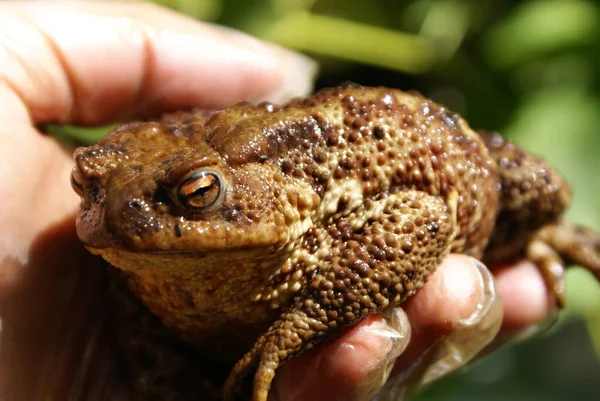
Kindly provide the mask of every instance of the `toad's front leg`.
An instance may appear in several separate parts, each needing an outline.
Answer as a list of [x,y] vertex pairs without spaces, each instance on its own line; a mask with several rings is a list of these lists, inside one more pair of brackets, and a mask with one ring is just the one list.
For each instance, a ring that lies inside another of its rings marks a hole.
[[423,285],[428,276],[448,253],[456,231],[454,215],[443,199],[420,192],[411,190],[392,195],[379,201],[368,201],[352,214],[334,220],[327,229],[333,244],[330,255],[317,266],[302,295],[298,296],[290,310],[283,314],[234,367],[225,385],[225,401],[232,401],[241,395],[244,379],[256,371],[251,401],[265,401],[277,368],[293,357],[312,348],[318,343],[338,333],[341,328],[355,324],[367,315],[399,304]]

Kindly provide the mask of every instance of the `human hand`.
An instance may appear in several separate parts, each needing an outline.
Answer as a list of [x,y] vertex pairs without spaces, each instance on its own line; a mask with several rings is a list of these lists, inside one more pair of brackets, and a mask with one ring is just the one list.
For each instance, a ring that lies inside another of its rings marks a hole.
[[[113,399],[120,389],[103,331],[106,288],[102,273],[104,262],[88,254],[76,238],[73,219],[80,202],[69,186],[69,174],[73,164],[70,151],[35,128],[49,122],[89,125],[107,124],[137,116],[154,115],[165,110],[194,107],[221,108],[243,99],[276,101],[308,92],[314,68],[309,61],[232,31],[198,23],[161,8],[145,4],[79,2],[75,3],[41,3],[1,2],[0,7],[0,155],[2,163],[0,170],[0,323],[0,399],[54,399]],[[376,316],[315,353],[289,363],[281,370],[272,393],[281,401],[299,399],[320,387],[349,397],[383,359],[394,359],[384,352],[386,343],[380,331],[368,331],[382,322]],[[456,331],[459,322],[481,303],[480,293],[492,291],[488,280],[482,278],[469,260],[451,258],[405,308],[412,327],[412,341],[395,366],[400,376],[429,350]],[[533,293],[540,279],[534,268],[522,278],[513,276],[524,268],[518,266],[499,275],[498,286],[505,299],[520,306],[512,309],[505,301],[504,323],[507,334],[547,317],[551,309],[543,284]],[[360,369],[348,372],[349,363],[339,364],[341,354],[347,361],[358,358]],[[321,357],[319,377],[304,374]],[[499,309],[492,296],[486,299],[490,311]],[[490,312],[495,319],[489,325],[492,332],[502,318]],[[518,318],[526,309],[533,312]],[[298,376],[307,378],[299,384]]]

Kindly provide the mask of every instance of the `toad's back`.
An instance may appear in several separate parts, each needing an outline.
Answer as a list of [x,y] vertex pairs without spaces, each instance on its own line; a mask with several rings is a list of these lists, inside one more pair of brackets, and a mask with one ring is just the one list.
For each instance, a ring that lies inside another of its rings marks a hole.
[[281,159],[281,169],[299,177],[306,177],[322,198],[319,219],[324,220],[348,214],[368,200],[377,200],[408,189],[424,192],[443,199],[446,204],[455,208],[458,230],[453,242],[453,251],[466,252],[480,257],[492,230],[498,208],[499,184],[496,165],[481,136],[473,131],[459,115],[417,94],[382,88],[369,89],[349,87],[322,91],[311,98],[294,101],[282,109],[281,113],[302,116],[285,127],[285,140],[300,141],[304,146],[294,145]]

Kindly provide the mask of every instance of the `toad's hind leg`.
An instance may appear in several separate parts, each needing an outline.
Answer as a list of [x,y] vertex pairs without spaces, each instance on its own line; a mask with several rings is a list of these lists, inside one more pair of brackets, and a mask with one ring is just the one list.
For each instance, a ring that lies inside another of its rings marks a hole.
[[578,265],[588,269],[600,282],[600,235],[589,228],[579,226],[561,219],[558,223],[546,226],[536,233],[526,249],[526,257],[534,262],[541,270],[547,283],[555,295],[558,305],[562,307],[564,303],[564,267],[571,265]]
[[600,236],[592,230],[571,224],[559,218],[571,201],[571,194],[568,184],[557,171],[544,160],[521,149],[515,144],[506,140],[499,135],[480,132],[492,156],[499,166],[497,172],[501,188],[500,198],[501,208],[494,230],[484,257],[484,262],[489,266],[504,262],[510,262],[522,257],[532,260],[540,269],[549,287],[553,292],[560,307],[564,304],[564,267],[573,264],[581,265],[589,270],[600,280]]
[[[399,304],[423,285],[428,276],[448,253],[453,239],[456,234],[455,215],[442,199],[420,192],[411,190],[392,195],[379,201],[367,201],[350,215],[333,219],[327,230],[331,252],[318,261],[301,296],[297,297],[293,305],[257,342],[248,354],[235,365],[225,385],[225,400],[231,401],[240,397],[245,378],[256,371],[251,401],[265,401],[277,368],[286,361],[336,334],[341,328],[354,324],[367,315]],[[315,254],[299,255],[299,261],[310,269],[310,261],[315,259]]]

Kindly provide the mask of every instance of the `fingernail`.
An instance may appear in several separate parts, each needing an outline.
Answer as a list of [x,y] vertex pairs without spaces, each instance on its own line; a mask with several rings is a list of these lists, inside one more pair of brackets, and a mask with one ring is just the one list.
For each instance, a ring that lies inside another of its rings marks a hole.
[[390,308],[382,314],[384,321],[379,323],[370,325],[368,329],[371,335],[386,338],[389,342],[389,349],[385,356],[381,359],[380,363],[372,369],[366,378],[362,380],[355,390],[353,396],[353,400],[358,401],[363,401],[372,399],[387,382],[390,374],[397,358],[406,348],[410,340],[411,327],[406,313],[400,308]]
[[476,305],[474,312],[468,317],[459,321],[455,330],[442,343],[436,360],[428,369],[423,378],[421,385],[425,385],[465,365],[470,361],[488,344],[494,339],[500,328],[503,317],[503,309],[493,276],[484,264],[471,257],[472,263],[479,273],[480,279],[480,298]]
[[[472,314],[468,317],[458,322],[462,325],[469,327],[477,324],[489,314],[496,304],[501,304],[493,275],[491,273],[487,267],[480,261],[474,258],[470,258],[472,263],[479,273],[480,283],[480,298],[475,307],[475,309]],[[502,312],[502,308],[500,308],[500,312]]]
[[452,372],[468,363],[488,344],[494,339],[501,326],[503,315],[503,309],[493,277],[485,265],[475,259],[470,258],[476,272],[479,298],[475,305],[475,310],[468,316],[456,322],[455,328],[439,342],[431,346],[403,375],[387,385],[377,396],[377,401],[396,401],[405,399],[422,387]]
[[500,348],[506,344],[511,343],[517,343],[526,341],[542,333],[547,331],[557,322],[559,315],[559,308],[555,303],[554,306],[549,315],[537,323],[518,330],[505,330],[495,337],[493,341],[484,348],[484,350],[479,353],[476,358],[480,359],[486,356]]

